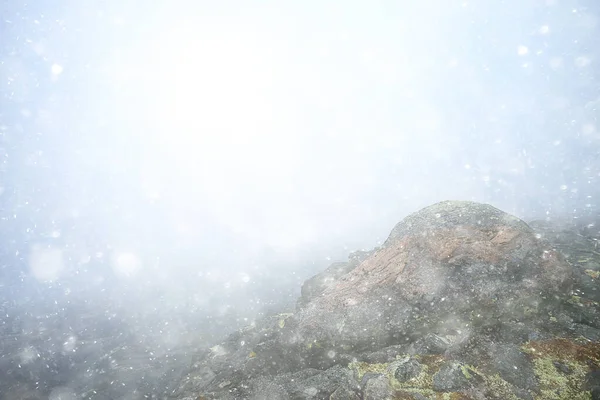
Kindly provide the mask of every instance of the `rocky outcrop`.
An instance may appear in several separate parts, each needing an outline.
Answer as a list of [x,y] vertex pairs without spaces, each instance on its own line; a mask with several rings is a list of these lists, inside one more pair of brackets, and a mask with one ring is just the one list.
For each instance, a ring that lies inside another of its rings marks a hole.
[[547,243],[537,239],[535,232],[520,220],[488,205],[469,202],[444,202],[426,208],[406,218],[394,228],[382,248],[330,287],[297,315],[300,334],[305,341],[319,341],[335,347],[351,346],[355,348],[371,349],[409,340],[415,340],[427,332],[455,336],[505,323],[524,322],[534,319],[536,314],[555,305],[556,299],[570,292],[572,283],[571,268],[562,255]]
[[[488,205],[469,202],[443,202],[426,208],[406,218],[395,227],[384,245],[361,260],[336,265],[306,283],[297,313],[272,316],[232,335],[223,343],[199,354],[172,397],[179,399],[391,399],[455,398],[466,399],[588,399],[600,390],[600,358],[598,306],[593,297],[572,293],[585,284],[587,292],[594,293],[599,268],[587,263],[589,282],[580,281],[580,267],[569,263],[549,234],[541,234],[519,219]],[[599,262],[600,258],[588,252],[588,256]]]
[[324,271],[305,281],[301,288],[301,295],[297,303],[297,309],[301,309],[309,303],[323,294],[329,288],[335,285],[340,278],[357,267],[360,263],[374,254],[379,249],[375,249],[370,251],[363,251],[365,250],[356,251],[350,254],[347,262],[336,262],[332,264]]
[[305,281],[301,288],[301,295],[297,303],[297,309],[299,310],[318,297],[323,294],[323,292],[331,286],[335,285],[340,278],[355,268],[359,264],[348,262],[335,262],[329,266],[326,270]]

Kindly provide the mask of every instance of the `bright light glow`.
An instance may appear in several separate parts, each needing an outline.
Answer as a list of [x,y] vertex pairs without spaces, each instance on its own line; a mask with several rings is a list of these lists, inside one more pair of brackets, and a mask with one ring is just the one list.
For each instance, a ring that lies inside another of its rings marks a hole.
[[51,67],[51,73],[54,75],[59,75],[63,72],[63,68],[61,65],[54,63]]
[[529,52],[529,48],[523,45],[519,45],[521,46],[518,46],[517,51],[518,55],[523,56],[528,54]]
[[137,275],[141,268],[141,263],[139,259],[135,254],[127,252],[122,253],[118,253],[114,255],[112,264],[113,270],[118,277],[125,278],[131,278]]
[[275,152],[274,145],[279,144],[275,137],[272,89],[272,62],[265,47],[258,46],[245,32],[213,32],[208,36],[194,27],[183,27],[173,29],[152,43],[144,68],[145,78],[142,83],[150,85],[140,91],[147,93],[149,88],[153,91],[149,117],[156,132],[156,148],[169,153],[179,168],[192,171],[196,178],[200,175],[214,174],[215,170],[202,172],[205,168],[216,165],[227,166],[231,170],[246,169],[265,171],[265,165]]
[[61,249],[43,247],[38,245],[32,247],[29,259],[29,269],[32,276],[38,280],[44,282],[51,282],[55,281],[59,278],[65,267],[63,257],[63,253]]
[[[200,203],[222,224],[264,241],[266,231],[274,228],[262,222],[265,218],[251,210],[268,207],[273,219],[286,221],[289,226],[295,226],[294,217],[301,223],[305,219],[288,200],[282,201],[272,194],[289,181],[294,173],[300,169],[299,160],[304,155],[300,136],[304,133],[290,121],[289,108],[296,103],[283,86],[289,83],[277,73],[291,67],[277,51],[272,38],[261,37],[250,30],[234,27],[187,25],[181,23],[160,32],[160,36],[115,55],[105,69],[111,82],[134,97],[117,97],[123,104],[119,107],[134,116],[143,115],[143,123],[136,128],[144,134],[144,154],[148,155],[142,167],[143,185],[149,201],[171,201],[174,209],[198,208]],[[298,244],[304,238],[311,241],[314,235],[304,229],[290,229],[292,236],[283,238],[280,228],[270,241]],[[308,79],[307,86],[320,88],[319,77],[301,71],[297,79]],[[270,206],[265,204],[265,197],[277,204]],[[301,238],[292,235],[301,231]],[[294,113],[300,107],[293,106]]]

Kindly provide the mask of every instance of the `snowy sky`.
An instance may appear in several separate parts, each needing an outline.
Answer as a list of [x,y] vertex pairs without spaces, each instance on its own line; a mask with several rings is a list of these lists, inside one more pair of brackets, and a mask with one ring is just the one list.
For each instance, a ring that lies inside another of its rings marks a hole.
[[309,266],[345,256],[351,249],[376,247],[403,216],[446,198],[488,202],[524,218],[584,216],[598,212],[600,161],[598,47],[600,11],[596,0],[467,1],[439,0],[413,2],[377,1],[282,2],[278,1],[118,1],[86,2],[62,0],[48,3],[13,1],[0,5],[0,197],[4,247],[2,269],[7,281],[65,282],[76,277],[87,288],[122,279],[138,291],[143,281],[185,298],[199,282],[225,290],[258,284],[258,280],[294,269],[300,282],[316,270]]

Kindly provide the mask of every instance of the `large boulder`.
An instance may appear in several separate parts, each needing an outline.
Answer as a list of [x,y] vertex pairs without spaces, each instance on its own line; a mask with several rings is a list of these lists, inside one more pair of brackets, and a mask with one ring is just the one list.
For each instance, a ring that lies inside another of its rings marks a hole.
[[384,246],[325,290],[295,316],[301,341],[334,348],[375,349],[384,346],[413,340],[429,332],[443,336],[458,337],[467,335],[474,330],[493,330],[495,326],[511,323],[534,321],[537,315],[555,306],[559,298],[570,292],[572,281],[572,270],[562,255],[536,236],[535,232],[523,221],[489,205],[462,201],[446,201],[431,206],[409,216],[394,227]]
[[[548,227],[548,234],[533,231],[526,223],[491,206],[470,202],[443,202],[426,208],[406,218],[395,227],[381,249],[352,255],[347,263],[335,264],[305,283],[297,313],[270,316],[229,336],[226,341],[197,355],[188,372],[171,395],[173,399],[375,399],[401,398],[412,399],[443,398],[480,399],[587,399],[600,391],[596,376],[600,366],[598,302],[584,296],[581,283],[575,278],[575,288],[580,294],[573,294],[573,267],[552,247],[558,245],[553,228]],[[596,283],[596,269],[591,270],[600,257],[590,247],[593,237],[573,253],[574,240],[565,240],[565,252],[587,256],[586,263],[579,268]]]

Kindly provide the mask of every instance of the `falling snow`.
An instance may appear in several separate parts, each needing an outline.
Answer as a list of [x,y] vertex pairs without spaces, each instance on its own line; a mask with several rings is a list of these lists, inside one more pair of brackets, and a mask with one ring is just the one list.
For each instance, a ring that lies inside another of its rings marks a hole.
[[[8,399],[92,400],[113,398],[132,400],[163,398],[174,390],[201,348],[217,359],[232,354],[222,339],[232,332],[253,331],[271,315],[285,330],[294,325],[280,316],[296,312],[297,298],[308,290],[303,284],[316,274],[347,261],[350,251],[385,246],[388,230],[407,215],[426,205],[450,198],[485,202],[529,221],[576,223],[585,232],[597,232],[600,131],[600,97],[597,92],[600,14],[580,1],[516,2],[507,13],[499,4],[439,2],[435,7],[392,5],[317,9],[309,4],[238,10],[235,18],[202,5],[162,8],[148,2],[143,11],[114,0],[93,5],[76,2],[52,6],[16,0],[4,6],[0,60],[0,221],[4,235],[0,270],[0,397]],[[263,356],[251,341],[236,339],[248,360]],[[345,356],[340,349],[322,348],[322,359],[338,361]],[[591,257],[584,276],[592,283],[599,278]],[[311,382],[301,395],[318,398],[322,393]],[[359,295],[345,298],[345,307],[361,306]],[[453,301],[448,296],[423,303],[431,305]]]

